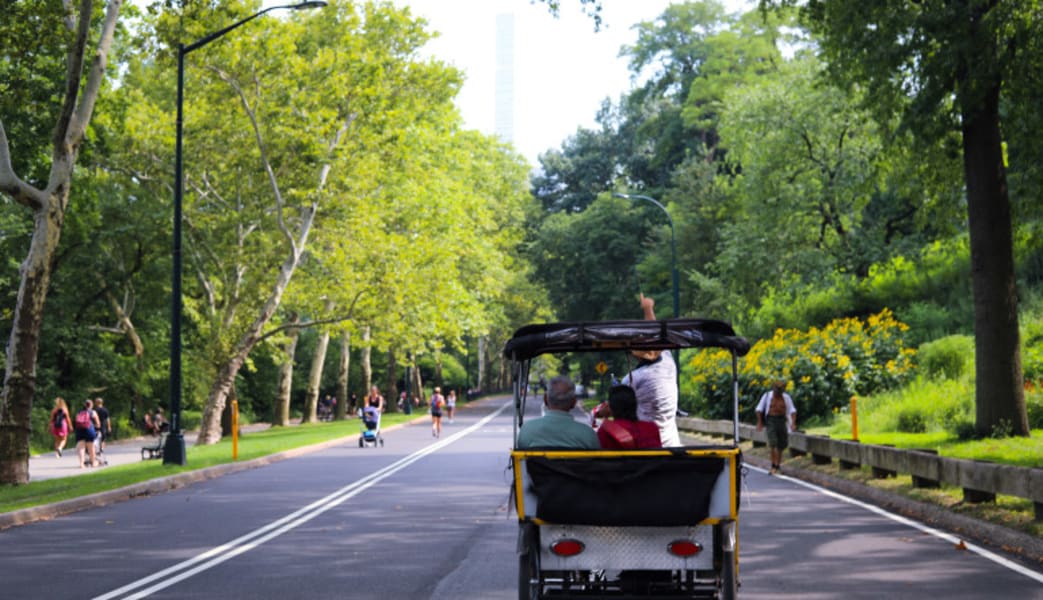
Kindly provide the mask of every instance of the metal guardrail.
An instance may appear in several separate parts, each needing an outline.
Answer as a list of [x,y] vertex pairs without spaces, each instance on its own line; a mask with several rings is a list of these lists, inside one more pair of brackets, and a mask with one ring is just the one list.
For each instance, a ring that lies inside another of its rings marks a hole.
[[[1021,467],[983,461],[960,459],[939,456],[936,451],[927,449],[917,450],[902,449],[794,432],[789,437],[790,452],[796,455],[810,455],[814,464],[831,464],[835,458],[841,469],[852,469],[867,466],[871,468],[874,476],[881,478],[903,474],[911,475],[914,487],[937,487],[944,485],[962,488],[964,501],[974,503],[995,501],[996,495],[1001,494],[1031,500],[1034,505],[1034,516],[1037,521],[1043,521],[1043,468]],[[732,437],[734,424],[729,420],[709,420],[694,418],[678,418],[679,429],[715,436]],[[758,432],[753,425],[739,424],[739,439],[753,441],[755,445],[765,445],[767,441],[765,431]]]

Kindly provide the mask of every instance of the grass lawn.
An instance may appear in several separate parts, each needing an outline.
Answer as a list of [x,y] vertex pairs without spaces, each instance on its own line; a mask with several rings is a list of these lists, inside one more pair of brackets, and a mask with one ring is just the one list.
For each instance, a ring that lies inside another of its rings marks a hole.
[[[211,446],[186,446],[187,465],[164,465],[158,460],[108,467],[89,474],[38,481],[16,486],[0,486],[0,513],[52,503],[110,490],[157,478],[232,462],[231,437]],[[356,418],[343,421],[315,423],[286,427],[277,427],[240,436],[238,446],[238,463],[292,449],[316,444],[339,438],[359,435],[359,422]],[[415,419],[417,414],[386,413],[382,419],[382,428]]]
[[[1043,464],[1043,430],[1031,430],[1031,436],[1027,438],[1009,438],[960,441],[954,434],[942,431],[923,433],[860,433],[859,440],[862,444],[887,445],[908,449],[916,448],[937,450],[940,455],[954,458],[980,460],[1026,467],[1038,467]],[[839,430],[835,427],[808,428],[807,434],[828,435],[835,439],[850,439],[850,431]]]

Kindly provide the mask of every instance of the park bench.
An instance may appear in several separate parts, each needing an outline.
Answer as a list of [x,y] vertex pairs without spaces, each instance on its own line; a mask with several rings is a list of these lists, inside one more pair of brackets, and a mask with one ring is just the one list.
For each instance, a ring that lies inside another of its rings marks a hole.
[[154,444],[142,447],[141,452],[142,460],[153,459],[159,459],[163,458],[163,453],[168,433],[164,432],[160,433]]

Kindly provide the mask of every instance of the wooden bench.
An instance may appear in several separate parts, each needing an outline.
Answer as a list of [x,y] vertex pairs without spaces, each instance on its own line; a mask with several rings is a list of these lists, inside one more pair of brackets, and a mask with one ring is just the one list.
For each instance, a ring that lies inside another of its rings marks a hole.
[[163,458],[163,454],[166,441],[168,434],[165,432],[159,435],[155,443],[141,448],[141,452],[142,460],[153,459],[159,459]]

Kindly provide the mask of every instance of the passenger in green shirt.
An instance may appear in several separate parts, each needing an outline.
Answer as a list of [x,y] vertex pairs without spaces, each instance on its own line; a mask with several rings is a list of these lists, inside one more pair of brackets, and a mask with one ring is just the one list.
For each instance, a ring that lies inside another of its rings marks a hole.
[[519,431],[517,442],[517,449],[543,448],[566,449],[600,449],[600,444],[596,434],[590,426],[575,420],[569,413],[576,403],[575,385],[569,377],[561,375],[551,379],[545,401],[546,410],[543,417],[525,422]]

